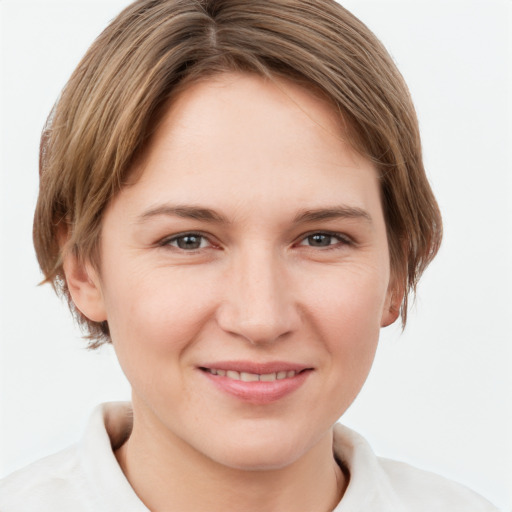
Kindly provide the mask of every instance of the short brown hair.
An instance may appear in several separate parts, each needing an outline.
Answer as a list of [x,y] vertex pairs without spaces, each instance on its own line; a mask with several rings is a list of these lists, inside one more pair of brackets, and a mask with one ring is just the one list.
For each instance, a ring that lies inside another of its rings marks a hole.
[[[440,213],[423,168],[419,130],[414,108],[404,81],[386,50],[369,29],[334,0],[142,0],[138,0],[121,12],[92,45],[74,72],[51,113],[41,139],[40,166],[40,188],[34,223],[34,242],[39,263],[45,276],[67,299],[78,320],[87,328],[93,347],[109,339],[108,326],[85,318],[74,308],[67,288],[62,262],[63,251],[72,250],[85,261],[94,261],[100,236],[102,216],[107,205],[123,186],[135,159],[143,151],[171,99],[190,82],[227,71],[250,72],[270,77],[284,77],[325,96],[339,112],[355,149],[374,162],[380,174],[381,193],[389,243],[392,273],[397,287],[405,293],[400,312],[405,326],[409,293],[414,291],[419,278],[438,250],[442,233]],[[64,248],[57,240],[64,227],[69,237]]]

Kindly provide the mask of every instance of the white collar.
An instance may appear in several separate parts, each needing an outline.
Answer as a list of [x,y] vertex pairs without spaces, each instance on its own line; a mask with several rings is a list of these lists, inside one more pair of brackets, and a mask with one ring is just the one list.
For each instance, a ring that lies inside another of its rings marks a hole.
[[[123,473],[114,454],[114,449],[122,444],[131,431],[132,419],[132,411],[130,402],[113,402],[99,405],[92,413],[85,433],[79,446],[79,457],[87,479],[93,487],[98,500],[105,510],[128,510],[132,512],[149,512],[133,490]],[[383,512],[405,512],[382,467],[366,440],[354,431],[338,423],[334,429],[334,444],[333,449],[337,459],[343,462],[350,474],[349,484],[343,498],[333,512],[358,512],[362,511]]]

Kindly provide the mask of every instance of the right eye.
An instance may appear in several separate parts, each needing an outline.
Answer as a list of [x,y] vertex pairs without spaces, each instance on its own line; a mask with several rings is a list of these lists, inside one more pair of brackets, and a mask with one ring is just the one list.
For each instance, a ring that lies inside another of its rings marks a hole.
[[211,245],[205,236],[197,233],[185,233],[163,240],[161,243],[162,246],[169,246],[174,247],[181,250],[188,251],[193,251],[202,249],[207,247]]

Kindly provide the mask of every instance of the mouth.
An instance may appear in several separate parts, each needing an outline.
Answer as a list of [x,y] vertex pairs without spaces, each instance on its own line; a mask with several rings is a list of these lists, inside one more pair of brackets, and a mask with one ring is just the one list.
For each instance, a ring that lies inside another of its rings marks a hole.
[[275,372],[261,374],[232,370],[227,370],[215,368],[208,368],[200,367],[201,370],[211,374],[234,380],[246,382],[272,382],[278,380],[289,379],[294,377],[298,374],[308,370],[306,369],[298,371],[294,370],[283,370]]
[[280,362],[261,364],[246,362],[224,362],[222,363],[214,363],[198,367],[201,371],[216,388],[227,394],[240,400],[254,404],[265,404],[279,400],[292,393],[302,386],[314,369],[306,366]]

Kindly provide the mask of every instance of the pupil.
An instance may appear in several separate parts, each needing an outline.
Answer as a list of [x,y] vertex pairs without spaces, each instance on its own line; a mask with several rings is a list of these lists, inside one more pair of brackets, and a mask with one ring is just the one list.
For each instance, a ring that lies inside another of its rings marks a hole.
[[189,236],[185,236],[178,238],[177,243],[180,249],[196,249],[200,247],[200,239],[201,237],[193,235],[187,235]]
[[330,235],[318,234],[309,237],[310,244],[318,247],[329,246],[330,244]]

